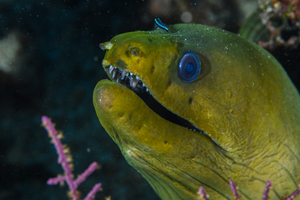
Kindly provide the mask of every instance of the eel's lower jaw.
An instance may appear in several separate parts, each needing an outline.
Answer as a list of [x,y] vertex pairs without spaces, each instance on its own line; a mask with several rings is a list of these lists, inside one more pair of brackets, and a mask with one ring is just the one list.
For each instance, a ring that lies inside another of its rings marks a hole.
[[196,132],[208,135],[204,131],[200,129],[193,124],[187,120],[177,115],[170,111],[157,101],[151,94],[146,86],[139,77],[132,73],[112,65],[107,65],[103,67],[105,68],[105,70],[108,74],[112,81],[119,83],[125,86],[135,92],[147,105],[147,106],[160,116],[165,119],[173,123],[184,127],[194,132]]

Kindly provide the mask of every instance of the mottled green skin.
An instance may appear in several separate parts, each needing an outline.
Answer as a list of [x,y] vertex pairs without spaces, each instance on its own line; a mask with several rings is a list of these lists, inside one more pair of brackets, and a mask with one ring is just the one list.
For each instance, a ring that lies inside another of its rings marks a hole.
[[[118,35],[111,40],[113,46],[107,51],[103,62],[104,66],[113,65],[133,73],[140,77],[156,100],[171,111],[186,119],[208,134],[204,135],[174,124],[162,118],[151,110],[133,91],[117,83],[106,80],[100,81],[95,88],[93,102],[100,122],[120,148],[126,160],[146,178],[161,199],[195,199],[198,187],[204,187],[211,199],[234,199],[227,180],[232,180],[238,186],[242,199],[261,199],[267,179],[273,183],[269,199],[278,199],[292,193],[300,182],[299,147],[300,138],[299,131],[300,120],[299,95],[286,73],[280,65],[268,52],[256,45],[234,34],[207,26],[178,24],[169,27],[170,31],[157,30],[148,32],[139,31]],[[183,82],[178,75],[177,64],[182,54],[188,50],[197,53],[202,63],[201,75],[193,82],[189,83]],[[133,47],[140,53],[136,57],[130,53]]]

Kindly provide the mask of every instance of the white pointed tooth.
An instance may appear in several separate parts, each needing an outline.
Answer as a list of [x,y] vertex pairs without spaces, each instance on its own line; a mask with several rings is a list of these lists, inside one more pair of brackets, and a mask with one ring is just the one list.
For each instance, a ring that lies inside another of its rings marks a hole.
[[131,77],[130,82],[130,87],[132,87],[133,83],[133,79]]
[[141,80],[140,79],[137,75],[136,78],[137,80]]
[[121,79],[124,80],[126,74],[127,74],[126,70],[123,70],[121,74]]
[[113,70],[112,77],[113,78],[115,78],[116,72],[116,70]]
[[111,73],[114,68],[111,64],[109,68],[109,72],[111,75]]
[[131,89],[134,90],[136,87],[138,83],[138,82],[135,76],[133,76],[133,79],[132,83],[133,81]]
[[146,90],[147,93],[149,91],[147,87]]
[[130,72],[130,76],[134,75],[132,74],[134,73]]
[[141,84],[143,85],[141,86],[146,87],[144,83]]

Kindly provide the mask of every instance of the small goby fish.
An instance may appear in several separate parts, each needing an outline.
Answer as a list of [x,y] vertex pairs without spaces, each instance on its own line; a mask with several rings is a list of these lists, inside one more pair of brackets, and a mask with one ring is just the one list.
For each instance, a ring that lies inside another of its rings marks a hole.
[[196,199],[199,187],[203,187],[213,200],[234,199],[228,180],[232,180],[238,186],[241,199],[249,199],[256,200],[261,198],[267,181],[273,182],[268,198],[274,200],[283,198],[295,191],[300,183],[300,101],[298,92],[282,67],[269,53],[257,45],[235,34],[207,26],[190,24],[168,25],[169,32],[159,29],[152,31],[139,31],[126,33],[115,36],[111,41],[99,45],[106,52],[102,65],[111,80],[101,80],[94,89],[93,100],[97,115],[102,125],[121,150],[127,162],[144,176],[162,200]]
[[170,30],[166,27],[168,26],[166,26],[161,22],[160,18],[156,18],[158,19],[155,19],[155,25],[159,27],[158,28],[162,29],[168,32]]

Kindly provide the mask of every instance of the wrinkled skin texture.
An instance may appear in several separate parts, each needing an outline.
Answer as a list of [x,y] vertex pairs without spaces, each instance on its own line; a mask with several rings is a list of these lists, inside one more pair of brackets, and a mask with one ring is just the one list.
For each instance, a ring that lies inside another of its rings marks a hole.
[[[118,83],[107,80],[100,81],[95,88],[93,99],[95,108],[101,124],[120,148],[127,162],[143,175],[162,199],[196,199],[198,187],[204,187],[211,199],[234,199],[228,181],[231,180],[238,186],[241,199],[261,199],[267,179],[272,182],[272,188],[269,195],[270,199],[279,199],[288,195],[297,189],[297,183],[300,183],[299,147],[300,137],[299,132],[300,116],[298,92],[281,66],[270,54],[258,46],[234,34],[206,26],[177,24],[169,27],[170,31],[157,30],[148,32],[139,31],[117,35],[110,42],[103,62],[104,66],[111,65],[131,72],[140,77],[156,100],[170,111],[186,119],[208,135],[202,134],[172,123],[162,118],[150,109],[133,91]],[[185,51],[192,51],[197,54],[203,65],[198,79],[190,83],[183,82],[178,75],[178,62]],[[130,54],[131,48],[138,48],[139,55]]]

